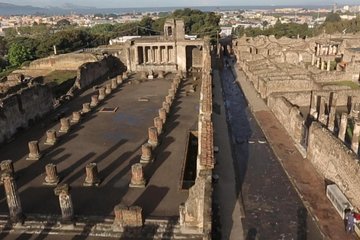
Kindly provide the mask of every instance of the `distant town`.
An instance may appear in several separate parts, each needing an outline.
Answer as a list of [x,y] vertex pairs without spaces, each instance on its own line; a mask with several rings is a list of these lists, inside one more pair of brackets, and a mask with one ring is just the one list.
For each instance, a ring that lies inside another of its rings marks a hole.
[[[360,6],[340,5],[335,4],[330,7],[309,8],[301,7],[283,7],[265,8],[252,9],[239,7],[235,10],[230,10],[224,7],[224,11],[220,8],[215,8],[215,13],[221,16],[220,25],[222,30],[221,35],[229,35],[238,27],[248,28],[248,27],[264,29],[275,25],[278,20],[282,23],[290,23],[307,24],[309,28],[313,28],[324,23],[328,13],[332,12],[336,12],[340,14],[341,19],[346,20],[351,20],[356,18],[360,12]],[[132,12],[116,14],[115,13],[103,14],[101,9],[98,9],[99,13],[91,14],[82,14],[74,12],[67,15],[46,15],[42,14],[20,15],[14,15],[0,16],[0,36],[5,36],[5,29],[37,25],[41,24],[50,26],[54,26],[58,25],[59,21],[68,21],[68,24],[80,27],[92,27],[99,24],[111,24],[126,23],[140,21],[143,17],[148,16],[155,20],[171,14],[173,12],[152,11]]]

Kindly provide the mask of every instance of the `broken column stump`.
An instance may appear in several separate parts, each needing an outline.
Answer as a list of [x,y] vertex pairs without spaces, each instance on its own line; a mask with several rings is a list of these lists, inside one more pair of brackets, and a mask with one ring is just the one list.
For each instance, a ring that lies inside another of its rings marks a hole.
[[46,138],[47,136],[45,143],[43,144],[48,145],[55,145],[57,141],[57,137],[56,132],[54,129],[51,129],[46,132]]
[[11,160],[2,160],[0,164],[0,168],[2,172],[6,172],[11,173],[14,177],[15,173],[13,163],[13,161]]
[[163,131],[163,120],[159,117],[155,117],[154,120],[154,126],[156,127],[158,135],[160,135]]
[[158,139],[158,135],[157,128],[155,127],[151,127],[149,128],[148,129],[148,143],[154,148],[159,145]]
[[46,176],[45,177],[45,181],[42,183],[45,185],[57,185],[59,183],[60,179],[58,175],[56,165],[51,163],[45,166],[45,172]]
[[39,160],[41,157],[40,151],[38,143],[38,141],[30,141],[28,144],[29,150],[29,154],[27,158],[25,159],[28,160]]
[[91,163],[87,164],[85,170],[86,172],[86,176],[83,185],[86,186],[98,186],[100,183],[101,182],[98,176],[98,172],[97,165],[96,163]]
[[106,95],[110,95],[112,91],[111,84],[112,83],[108,83],[106,84],[105,93]]
[[118,86],[117,79],[112,79],[111,82],[111,87],[114,91]]
[[123,83],[123,79],[122,75],[118,75],[116,79],[117,81],[118,86],[119,85]]
[[166,114],[167,114],[165,109],[164,108],[160,108],[158,112],[159,112],[159,116],[160,118],[163,122],[164,125],[166,121]]
[[131,168],[131,172],[132,176],[131,177],[131,181],[129,185],[129,187],[136,188],[144,188],[145,186],[145,181],[143,173],[143,167],[141,163],[135,163],[137,164],[133,164]]
[[82,113],[87,113],[91,111],[91,108],[90,103],[85,103],[81,106],[83,106],[82,109]]
[[154,160],[152,154],[152,146],[148,143],[144,143],[146,144],[143,144],[141,149],[142,155],[141,153],[140,163],[145,164],[147,164],[153,161]]
[[55,195],[59,197],[59,202],[62,216],[61,221],[64,224],[72,224],[73,219],[74,215],[74,212],[72,200],[70,193],[70,187],[66,184],[60,184],[62,185],[58,185],[54,190]]
[[144,223],[142,212],[142,208],[138,206],[135,206],[127,207],[121,204],[114,206],[115,219],[114,220],[113,226],[113,230],[119,232],[123,232],[125,228],[138,229],[136,228],[141,229]]
[[69,131],[70,127],[70,122],[68,118],[64,118],[60,119],[60,128],[59,132],[63,133],[67,133]]
[[81,117],[81,113],[78,111],[76,111],[72,113],[72,116],[71,123],[78,123],[80,121]]
[[99,89],[99,93],[98,100],[100,101],[104,99],[106,95],[106,91],[104,90],[107,90],[103,87],[102,87],[100,88]]
[[91,98],[90,107],[93,108],[97,106],[98,106],[99,102],[98,97],[98,95],[92,95]]

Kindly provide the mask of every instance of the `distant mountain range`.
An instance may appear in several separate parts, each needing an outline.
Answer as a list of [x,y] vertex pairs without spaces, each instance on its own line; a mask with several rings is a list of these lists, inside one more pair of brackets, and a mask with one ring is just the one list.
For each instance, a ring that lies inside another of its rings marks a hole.
[[[112,13],[119,14],[123,13],[144,12],[168,12],[182,7],[174,7],[140,8],[101,8],[80,6],[69,3],[64,4],[60,7],[37,7],[26,5],[18,5],[0,2],[0,16],[9,15],[33,15],[37,14],[50,15],[64,15],[72,13],[85,14],[93,14],[97,13],[108,14]],[[283,7],[291,7],[289,6],[216,6],[196,7],[194,6],[190,8],[195,8],[204,11],[208,11],[245,9],[267,9]],[[321,7],[330,7],[328,6],[316,6],[297,6],[299,7],[310,8],[315,9]]]

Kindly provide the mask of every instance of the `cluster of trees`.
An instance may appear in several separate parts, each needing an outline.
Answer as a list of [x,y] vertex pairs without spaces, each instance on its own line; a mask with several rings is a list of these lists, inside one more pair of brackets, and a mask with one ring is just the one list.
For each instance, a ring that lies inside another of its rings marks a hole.
[[273,26],[267,28],[268,23],[263,21],[263,29],[259,28],[248,28],[238,27],[235,31],[236,36],[242,36],[245,34],[248,36],[253,37],[261,35],[267,35],[265,36],[273,35],[278,38],[283,37],[287,37],[294,38],[298,36],[302,38],[315,36],[325,32],[329,34],[345,32],[350,33],[360,32],[360,17],[350,20],[341,20],[340,15],[336,13],[329,13],[326,17],[325,23],[315,27],[316,28],[309,28],[307,24],[285,23],[283,24],[279,21]]
[[41,24],[35,24],[31,27],[8,28],[5,33],[5,37],[0,37],[0,71],[6,68],[13,68],[18,67],[27,62],[35,59],[48,56],[53,53],[53,47],[55,44],[58,53],[66,53],[85,48],[107,44],[111,38],[129,35],[157,35],[162,34],[164,23],[167,17],[183,18],[185,22],[185,31],[189,34],[196,34],[200,36],[207,35],[211,35],[215,37],[219,27],[220,16],[213,13],[207,13],[187,8],[182,10],[178,10],[168,16],[161,17],[155,20],[147,16],[143,18],[140,22],[135,22],[119,24],[100,24],[90,28],[81,28],[72,25],[66,20],[58,22],[57,26],[52,27]]

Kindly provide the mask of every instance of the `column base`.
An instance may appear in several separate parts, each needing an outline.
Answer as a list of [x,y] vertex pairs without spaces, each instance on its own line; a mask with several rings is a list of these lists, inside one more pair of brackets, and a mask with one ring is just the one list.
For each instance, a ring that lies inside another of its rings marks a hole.
[[60,129],[59,132],[61,133],[65,133],[69,132],[70,128],[66,129]]
[[148,141],[148,145],[149,143],[151,145],[153,149],[157,147],[159,144],[159,142],[154,142]]
[[140,183],[135,183],[137,184],[133,183],[131,183],[130,182],[129,187],[134,188],[145,188],[146,183],[145,180]]
[[53,146],[54,145],[57,143],[57,140],[53,140],[55,141],[45,141],[44,144],[47,145]]
[[26,159],[27,160],[33,161],[40,160],[42,156],[42,154],[37,155],[39,156],[31,156],[33,157],[28,156]]
[[151,158],[141,158],[140,161],[141,164],[147,164],[151,163],[155,160],[152,156]]
[[76,124],[74,123],[79,123],[80,121],[80,119],[74,120],[75,119],[71,119],[70,122]]
[[102,180],[98,179],[92,182],[85,182],[84,180],[83,186],[89,187],[94,186],[99,186],[101,182],[101,181]]

